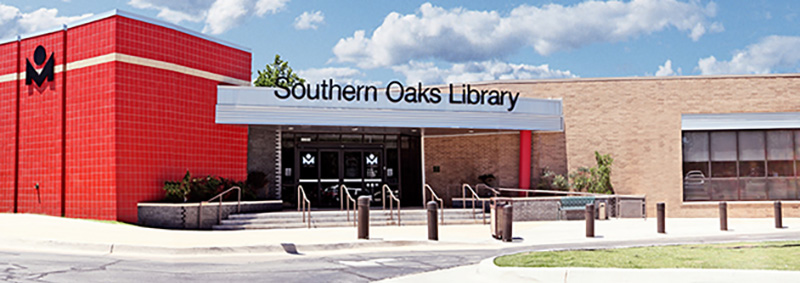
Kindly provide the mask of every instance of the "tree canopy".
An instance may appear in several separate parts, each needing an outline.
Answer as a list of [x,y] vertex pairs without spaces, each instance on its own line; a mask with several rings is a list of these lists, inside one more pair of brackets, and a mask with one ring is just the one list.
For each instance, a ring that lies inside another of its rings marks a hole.
[[[280,55],[276,54],[273,63],[267,64],[264,70],[258,70],[258,76],[254,83],[255,86],[264,87],[273,87],[280,86],[288,88],[297,83],[305,83],[305,79],[301,78],[289,67],[288,62],[281,59]],[[287,78],[285,80],[277,80],[281,77]]]

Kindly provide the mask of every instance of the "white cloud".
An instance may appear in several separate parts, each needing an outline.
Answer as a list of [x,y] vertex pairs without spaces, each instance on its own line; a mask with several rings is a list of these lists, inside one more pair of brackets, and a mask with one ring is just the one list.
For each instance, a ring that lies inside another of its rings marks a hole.
[[451,62],[461,62],[477,60],[500,59],[517,51],[524,46],[532,47],[538,54],[546,55],[562,50],[578,48],[597,42],[617,42],[671,28],[688,33],[691,40],[697,40],[707,32],[720,32],[723,28],[721,24],[709,21],[716,13],[716,6],[713,2],[703,7],[696,0],[686,3],[675,0],[636,0],[629,2],[611,1],[607,2],[589,1],[570,6],[550,4],[539,7],[524,5],[515,8],[506,16],[493,11],[476,11],[458,8],[448,10],[428,3],[422,4],[416,14],[403,15],[393,12],[386,16],[382,24],[372,32],[371,38],[362,30],[355,31],[353,36],[341,39],[332,50],[338,61],[355,63],[364,68],[383,67],[406,63],[412,60],[435,58]]
[[206,19],[206,24],[203,30],[204,33],[217,34],[221,34],[239,23],[248,13],[248,0],[218,0],[213,3],[208,11]]
[[238,25],[248,17],[253,15],[262,16],[268,13],[273,14],[278,12],[284,9],[289,0],[130,0],[127,4],[135,8],[157,10],[159,11],[157,17],[170,22],[177,24],[184,21],[193,22],[205,22],[203,33],[220,34]]
[[702,74],[763,74],[773,72],[775,68],[796,68],[800,66],[800,37],[796,36],[773,36],[764,37],[760,42],[750,45],[744,50],[737,51],[729,61],[719,61],[713,56],[703,58],[698,61],[698,67]]
[[22,35],[57,27],[78,20],[92,16],[93,14],[89,13],[77,16],[58,16],[58,9],[53,9],[41,8],[29,13],[23,13],[17,7],[0,4],[0,31],[0,38],[7,38],[22,34]]
[[214,0],[130,0],[127,4],[135,8],[142,9],[159,10],[157,17],[169,22],[177,24],[183,21],[196,22],[200,22],[205,19],[209,9],[214,2]]
[[274,14],[283,10],[286,6],[289,0],[258,0],[255,5],[256,5],[256,15],[262,16],[267,13]]
[[655,74],[655,76],[671,76],[680,75],[682,72],[681,68],[677,68],[677,72],[673,70],[671,60],[668,59],[664,64],[664,65],[658,67],[658,71]]
[[550,69],[546,63],[538,66],[522,64],[514,64],[492,60],[489,61],[452,64],[449,69],[442,69],[436,66],[431,62],[420,62],[412,61],[407,64],[392,67],[393,70],[404,75],[407,83],[411,83],[422,82],[428,84],[451,83],[471,82],[497,80],[514,80],[558,78],[572,78],[577,76],[568,71],[556,70]]
[[320,11],[316,11],[312,13],[307,11],[295,18],[294,27],[299,30],[317,29],[319,24],[324,23],[324,14]]
[[325,68],[313,68],[297,71],[298,75],[306,80],[306,82],[313,85],[324,80],[333,79],[335,84],[348,84],[371,85],[380,85],[381,81],[369,81],[363,79],[366,77],[364,73],[358,69],[346,67],[329,67]]

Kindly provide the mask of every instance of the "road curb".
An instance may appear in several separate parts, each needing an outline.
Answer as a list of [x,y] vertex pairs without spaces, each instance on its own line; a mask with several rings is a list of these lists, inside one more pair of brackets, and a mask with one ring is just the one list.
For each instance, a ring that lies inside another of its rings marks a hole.
[[117,255],[139,255],[172,256],[215,255],[260,254],[278,253],[283,254],[301,254],[305,252],[331,251],[376,248],[408,247],[415,246],[434,246],[463,245],[463,243],[444,243],[429,241],[420,241],[398,240],[394,241],[376,240],[364,240],[353,242],[314,244],[299,244],[289,243],[241,246],[172,247],[103,243],[93,243],[71,242],[52,240],[30,240],[7,238],[0,238],[0,248],[58,252],[78,252],[83,254],[106,255],[110,254]]

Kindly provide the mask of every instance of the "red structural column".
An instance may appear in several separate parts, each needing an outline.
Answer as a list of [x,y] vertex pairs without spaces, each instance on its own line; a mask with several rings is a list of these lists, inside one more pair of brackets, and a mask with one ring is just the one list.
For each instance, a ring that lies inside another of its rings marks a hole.
[[[532,134],[530,130],[520,131],[520,138],[519,161],[519,187],[522,189],[530,189],[531,155],[531,145]],[[520,191],[519,196],[523,196],[526,194],[521,192]]]

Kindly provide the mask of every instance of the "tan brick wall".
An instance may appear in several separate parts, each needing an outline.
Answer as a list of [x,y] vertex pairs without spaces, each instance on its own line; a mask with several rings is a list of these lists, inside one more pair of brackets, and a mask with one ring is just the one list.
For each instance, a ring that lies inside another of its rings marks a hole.
[[532,169],[531,176],[531,188],[535,188],[540,182],[544,168],[556,173],[564,175],[567,174],[566,142],[564,132],[533,132],[532,139],[531,165]]
[[[621,194],[646,194],[648,215],[655,216],[655,202],[666,202],[668,216],[674,217],[717,217],[717,204],[682,204],[681,114],[709,113],[800,112],[800,75],[749,76],[625,79],[592,79],[488,83],[477,86],[483,88],[497,88],[521,92],[522,97],[563,98],[567,168],[573,170],[580,166],[594,166],[593,152],[610,153],[614,159],[612,174],[612,182],[616,191]],[[733,203],[729,205],[731,217],[770,217],[771,202],[758,203]],[[784,212],[785,216],[800,217],[797,205],[786,203]],[[429,155],[434,149],[426,148]],[[535,170],[532,177],[539,176]]]
[[[425,145],[425,171],[427,183],[447,202],[446,206],[450,205],[450,197],[461,197],[461,184],[467,183],[473,186],[481,181],[477,177],[484,174],[493,174],[498,180],[500,185],[506,187],[517,187],[518,180],[519,148],[519,133],[504,133],[502,134],[487,134],[438,137],[426,137],[424,141]],[[433,166],[440,166],[440,172],[433,172]]]

